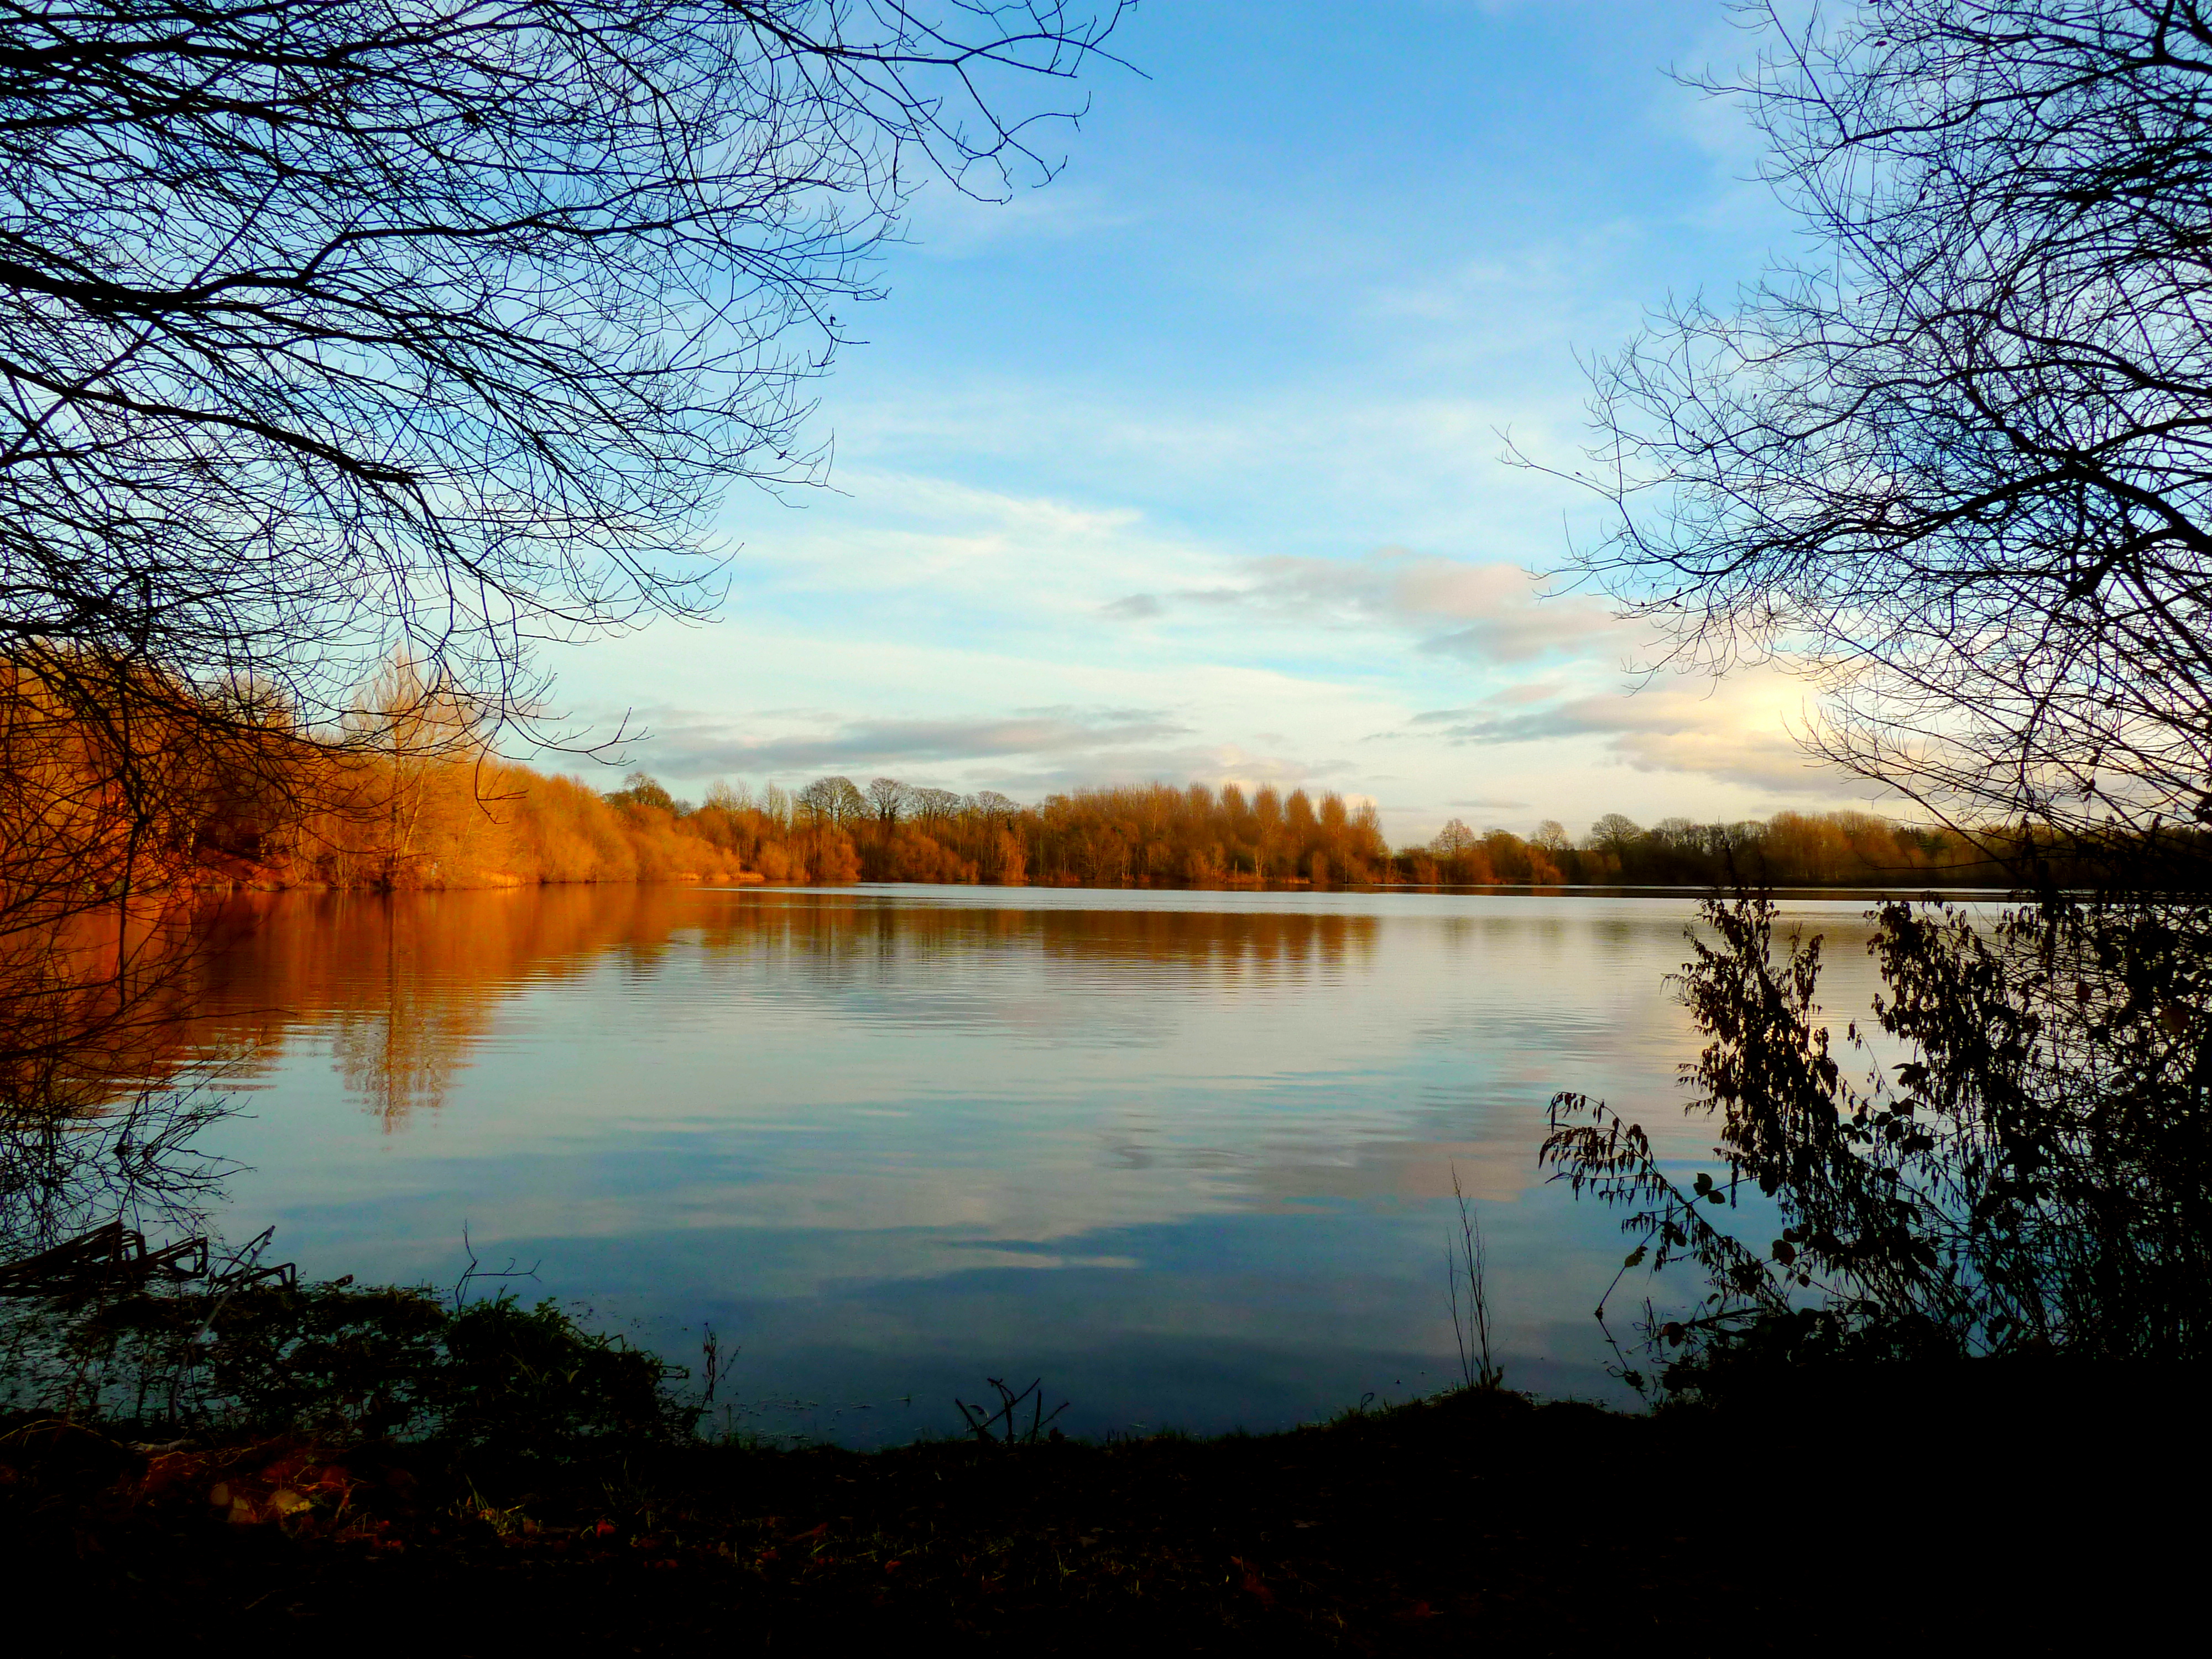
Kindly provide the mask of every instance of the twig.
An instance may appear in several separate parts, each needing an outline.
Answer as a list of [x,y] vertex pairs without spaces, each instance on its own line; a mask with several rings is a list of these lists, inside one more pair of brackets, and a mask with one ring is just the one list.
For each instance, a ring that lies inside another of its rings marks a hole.
[[456,1283],[453,1294],[453,1305],[457,1312],[464,1304],[466,1285],[474,1279],[481,1278],[489,1279],[536,1279],[542,1261],[535,1262],[531,1269],[522,1270],[515,1267],[516,1258],[511,1255],[507,1268],[495,1271],[481,1269],[470,1235],[468,1224],[465,1220],[463,1231],[464,1249],[468,1257],[468,1266]]
[[[955,1402],[973,1436],[984,1443],[1004,1446],[1037,1443],[1051,1424],[1071,1403],[1064,1401],[1048,1414],[1042,1411],[1041,1376],[1018,1392],[998,1377],[987,1377],[987,1382],[999,1395],[1000,1404],[996,1410],[987,1412],[981,1407],[972,1407],[956,1397]],[[1025,1430],[1017,1428],[1018,1407],[1026,1401],[1032,1405],[1031,1422]],[[993,1425],[1001,1425],[994,1433]]]

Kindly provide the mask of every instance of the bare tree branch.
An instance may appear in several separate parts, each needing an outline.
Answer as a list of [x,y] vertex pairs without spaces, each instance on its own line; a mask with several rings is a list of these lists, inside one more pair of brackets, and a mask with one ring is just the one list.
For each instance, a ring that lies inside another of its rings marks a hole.
[[1731,311],[1682,304],[1595,374],[1596,470],[1585,477],[1620,509],[1613,532],[1582,557],[1632,612],[1662,629],[1678,662],[1720,668],[1745,657],[1778,656],[1807,667],[1830,693],[1834,716],[1817,740],[1826,754],[1960,820],[2028,817],[2080,833],[2212,819],[2212,14],[2199,5],[2127,0],[1897,0],[1796,25],[1765,3],[1741,7],[1770,47],[1750,78],[1706,89],[1741,99],[1770,143],[1768,177],[1807,228],[1814,253],[1773,270]]

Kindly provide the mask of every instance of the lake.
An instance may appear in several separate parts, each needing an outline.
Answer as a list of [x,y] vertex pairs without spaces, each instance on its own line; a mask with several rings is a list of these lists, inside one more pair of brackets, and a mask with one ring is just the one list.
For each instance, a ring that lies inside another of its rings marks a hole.
[[[1698,1045],[1664,979],[1681,963],[1694,896],[846,888],[558,887],[392,897],[293,895],[240,898],[222,914],[199,1026],[238,1111],[202,1142],[236,1164],[216,1225],[234,1242],[274,1224],[276,1254],[312,1276],[453,1285],[474,1255],[527,1299],[554,1296],[682,1364],[711,1323],[724,1353],[732,1428],[870,1445],[958,1429],[951,1400],[1041,1376],[1073,1432],[1276,1428],[1457,1381],[1443,1267],[1455,1168],[1480,1215],[1509,1386],[1622,1401],[1592,1309],[1627,1249],[1613,1217],[1542,1179],[1535,1161],[1552,1094],[1570,1087],[1613,1101],[1690,1168],[1711,1138],[1682,1115],[1676,1072]],[[1865,895],[1790,900],[1787,915],[1829,936],[1826,1003],[1842,1018],[1866,1008]]]

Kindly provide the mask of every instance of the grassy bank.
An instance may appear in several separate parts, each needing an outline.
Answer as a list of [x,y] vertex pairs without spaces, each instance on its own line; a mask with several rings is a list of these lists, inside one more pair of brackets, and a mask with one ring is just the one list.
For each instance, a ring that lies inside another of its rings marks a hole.
[[149,1450],[85,1427],[25,1421],[0,1449],[8,1555],[57,1584],[113,1640],[146,1630],[214,1629],[230,1643],[361,1638],[379,1622],[396,1644],[434,1630],[441,1651],[507,1651],[524,1638],[661,1650],[713,1640],[814,1651],[832,1642],[939,1637],[1046,1653],[1214,1649],[1453,1650],[1480,1633],[1526,1651],[1601,1645],[1611,1631],[1696,1632],[1716,1607],[1761,1607],[1754,1565],[1717,1563],[1700,1540],[1625,1533],[1590,1483],[1612,1465],[1681,1455],[1679,1428],[1512,1397],[1467,1395],[1291,1434],[1200,1441],[1166,1437],[1115,1444],[933,1444],[875,1454],[635,1444],[550,1462],[458,1455],[447,1446],[382,1443],[335,1449],[300,1439]]
[[2118,1630],[2187,1591],[2200,1551],[2192,1492],[2206,1469],[2195,1372],[1986,1365],[1792,1372],[1737,1382],[1727,1406],[1632,1415],[1480,1388],[1277,1434],[1075,1442],[1020,1410],[978,1425],[975,1437],[874,1452],[778,1449],[700,1437],[712,1366],[694,1379],[545,1305],[386,1287],[294,1284],[287,1270],[208,1262],[198,1240],[159,1251],[112,1227],[0,1271],[10,1307],[7,1411],[0,1419],[0,1563],[68,1619],[75,1646],[88,1651],[426,1649],[436,1652],[936,1650],[1036,1653],[1619,1651],[1788,1653],[1978,1644],[2047,1651],[2080,1617]]
[[441,1443],[325,1444],[298,1437],[171,1447],[131,1444],[91,1426],[21,1419],[0,1441],[0,1549],[62,1607],[89,1651],[137,1645],[256,1650],[263,1643],[441,1652],[909,1650],[1053,1653],[1201,1652],[1702,1652],[1911,1651],[1960,1643],[2051,1650],[2075,1619],[2094,1616],[2109,1637],[2184,1589],[2197,1547],[2136,1490],[2182,1473],[2112,1458],[2112,1427],[2051,1417],[2028,1463],[1997,1434],[1961,1441],[1932,1429],[1842,1444],[1834,1423],[1686,1413],[1644,1418],[1472,1392],[1281,1435],[1021,1446],[941,1443],[872,1454],[637,1442],[556,1458],[462,1452]]

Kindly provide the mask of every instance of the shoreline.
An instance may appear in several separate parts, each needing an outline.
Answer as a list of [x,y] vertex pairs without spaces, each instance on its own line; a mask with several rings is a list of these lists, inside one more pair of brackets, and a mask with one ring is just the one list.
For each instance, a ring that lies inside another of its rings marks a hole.
[[2188,1528],[2166,1528],[2164,1547],[2111,1519],[2181,1469],[2151,1471],[2103,1446],[2047,1437],[2031,1470],[1996,1439],[1963,1445],[1927,1424],[1885,1447],[1890,1457],[1946,1455],[1942,1571],[1875,1597],[1840,1596],[1830,1574],[1844,1558],[1923,1533],[1927,1521],[1899,1512],[1898,1478],[1835,1456],[1837,1425],[1779,1411],[1748,1418],[1690,1409],[1636,1416],[1502,1392],[1463,1391],[1273,1435],[1004,1445],[939,1441],[873,1452],[708,1444],[604,1448],[562,1460],[473,1456],[429,1443],[326,1448],[297,1437],[202,1449],[132,1447],[79,1425],[17,1422],[0,1435],[0,1544],[115,1644],[158,1634],[166,1645],[337,1638],[347,1647],[406,1640],[453,1654],[507,1652],[531,1642],[661,1653],[711,1640],[770,1651],[932,1643],[1034,1653],[1198,1652],[1628,1652],[1656,1639],[1661,1650],[1797,1653],[1876,1643],[1888,1651],[2018,1632],[2055,1639],[2069,1613],[2103,1607],[2106,1633],[2155,1602],[2161,1547],[2195,1558]]
[[[889,887],[1005,891],[1417,893],[1439,895],[1541,896],[1634,896],[1709,893],[1711,884],[1516,883],[1457,884],[1401,882],[1319,883],[1299,878],[1195,882],[1139,878],[1109,885],[1070,880],[975,881],[770,879],[753,871],[733,875],[681,874],[653,878],[520,879],[471,884],[396,886],[233,878],[185,884],[179,890],[215,898],[263,894],[358,895],[387,897],[441,894],[633,887],[758,888],[770,891],[863,891]],[[1778,896],[1919,895],[1987,900],[2010,899],[2018,890],[1983,885],[1865,881],[1778,885],[1767,890]]]

